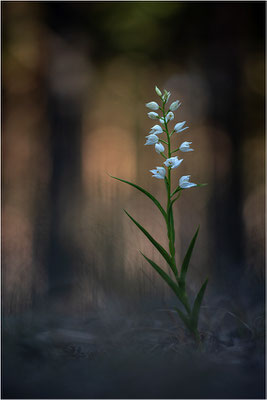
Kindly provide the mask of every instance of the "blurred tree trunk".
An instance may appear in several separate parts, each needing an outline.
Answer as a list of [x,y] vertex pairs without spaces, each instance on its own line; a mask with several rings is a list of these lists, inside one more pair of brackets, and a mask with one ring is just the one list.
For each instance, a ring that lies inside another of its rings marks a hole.
[[[212,100],[209,105],[209,118],[215,128],[215,132],[211,132],[210,137],[213,144],[214,154],[220,154],[219,158],[214,157],[214,180],[213,185],[216,189],[210,205],[211,213],[210,212],[211,229],[214,234],[215,247],[214,260],[216,264],[217,277],[220,283],[225,285],[230,292],[234,294],[238,283],[246,268],[244,256],[244,226],[242,213],[243,207],[243,179],[242,148],[241,144],[244,140],[243,111],[244,104],[240,100],[242,96],[242,87],[244,80],[242,62],[245,56],[241,41],[246,34],[245,29],[248,14],[245,9],[234,5],[209,4],[210,10],[209,19],[212,36],[206,43],[204,57],[204,69],[209,90],[209,95]],[[240,20],[240,24],[232,22]],[[225,163],[225,171],[222,170]]]
[[[47,18],[48,24],[51,28],[51,36],[48,43],[50,56],[47,80],[47,90],[48,118],[50,126],[51,142],[51,176],[49,192],[50,196],[50,227],[49,242],[47,254],[47,266],[49,294],[57,297],[70,296],[75,280],[75,269],[77,265],[78,251],[73,247],[76,240],[72,240],[76,235],[80,216],[79,212],[82,195],[81,174],[81,139],[83,107],[84,98],[87,87],[88,67],[83,49],[78,37],[71,37],[72,32],[77,32],[77,27],[72,31],[71,26],[71,15],[66,15],[57,23],[57,16],[66,6],[56,3],[47,6]],[[67,26],[68,36],[64,33]]]

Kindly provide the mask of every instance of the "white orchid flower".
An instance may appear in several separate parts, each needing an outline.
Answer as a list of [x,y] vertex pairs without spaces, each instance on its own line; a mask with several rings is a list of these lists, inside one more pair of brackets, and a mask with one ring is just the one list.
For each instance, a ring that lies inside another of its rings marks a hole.
[[182,176],[179,181],[179,186],[183,189],[190,188],[196,186],[197,186],[197,184],[190,182],[189,183],[190,175],[186,175],[188,176]]
[[163,130],[161,126],[159,125],[155,125],[151,128],[150,133],[153,134],[159,134],[163,133]]
[[155,86],[155,90],[156,94],[160,97],[162,96],[162,92],[160,90],[157,86]]
[[167,103],[171,94],[171,92],[169,92],[166,90],[164,90],[163,101],[164,99],[165,103]]
[[180,100],[177,100],[170,105],[170,110],[172,111],[176,111],[179,107],[181,104],[182,103],[178,101]]
[[159,153],[164,152],[165,149],[163,145],[161,144],[163,143],[156,143],[155,145],[155,149],[158,154],[161,154]]
[[150,119],[157,119],[159,117],[157,113],[153,112],[150,112],[147,114]]
[[182,121],[184,122],[177,123],[174,128],[174,131],[177,133],[184,131],[186,129],[188,129],[188,127],[184,127],[184,126],[186,122],[187,121]]
[[195,149],[190,148],[190,144],[192,144],[192,142],[191,142],[186,141],[182,143],[179,148],[180,151],[185,152],[193,151]]
[[159,105],[155,102],[153,101],[146,104],[147,109],[148,108],[155,111],[159,109]]
[[177,156],[169,158],[163,163],[168,167],[171,167],[171,169],[175,169],[176,168],[180,165],[183,160],[184,159],[180,159],[180,161]]
[[152,173],[152,177],[154,177],[158,179],[164,179],[166,175],[166,171],[164,167],[155,167],[157,168],[149,171]]
[[166,122],[168,122],[174,119],[174,115],[172,111],[168,112],[168,114],[166,116]]
[[149,134],[151,135],[146,136],[147,140],[145,144],[146,145],[151,145],[155,144],[159,142],[159,140],[158,136],[154,134]]

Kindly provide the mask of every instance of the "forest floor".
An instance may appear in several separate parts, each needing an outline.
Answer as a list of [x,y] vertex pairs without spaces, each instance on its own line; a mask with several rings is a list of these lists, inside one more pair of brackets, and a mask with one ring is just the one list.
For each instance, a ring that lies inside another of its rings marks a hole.
[[36,398],[86,398],[91,399],[120,398],[174,398],[178,399],[221,398],[265,398],[264,389],[264,325],[263,316],[256,316],[251,324],[244,321],[231,312],[223,308],[217,308],[215,312],[207,309],[202,312],[212,322],[208,325],[202,322],[201,336],[203,344],[201,351],[197,350],[193,340],[179,323],[176,315],[169,310],[155,309],[130,315],[108,310],[100,310],[89,313],[86,317],[75,317],[54,313],[44,314],[36,311],[3,318],[2,327],[2,398]]

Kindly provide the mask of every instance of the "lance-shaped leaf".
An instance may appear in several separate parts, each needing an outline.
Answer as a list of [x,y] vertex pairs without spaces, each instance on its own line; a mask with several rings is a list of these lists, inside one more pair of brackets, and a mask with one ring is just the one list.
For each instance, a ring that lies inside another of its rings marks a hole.
[[184,323],[191,332],[192,330],[191,321],[189,317],[185,315],[182,311],[175,307],[175,309],[177,312],[179,316]]
[[160,253],[165,259],[170,266],[173,271],[173,266],[171,257],[170,256],[166,250],[147,232],[145,228],[141,225],[125,210],[124,210],[127,215],[145,235],[150,241],[157,249]]
[[193,329],[197,329],[198,323],[199,314],[201,305],[204,295],[208,281],[208,279],[206,279],[206,280],[200,289],[199,292],[196,297],[193,307],[191,317],[191,322]]
[[140,186],[137,185],[128,181],[115,177],[111,175],[108,175],[111,177],[117,180],[132,186],[134,187],[138,190],[145,194],[145,195],[151,199],[158,208],[166,220],[166,218],[167,216],[165,211],[157,199],[150,193]]
[[182,190],[183,189],[179,186],[171,193],[171,197],[172,197],[178,192]]
[[174,292],[180,301],[183,302],[183,298],[181,294],[178,286],[169,276],[164,270],[157,265],[154,261],[150,259],[146,256],[140,251],[140,252],[143,256],[150,264],[155,270],[165,281]]
[[189,246],[186,254],[183,261],[181,269],[180,280],[182,284],[185,282],[186,275],[191,257],[194,247],[197,237],[199,230],[199,226]]
[[[179,191],[185,190],[185,189],[180,187],[179,185],[171,194],[171,198],[172,197]],[[192,187],[203,187],[209,185],[206,183],[202,183],[204,184],[197,184],[194,186]]]
[[179,193],[175,198],[171,200],[171,204],[173,205],[176,200],[180,197],[181,192],[179,192]]

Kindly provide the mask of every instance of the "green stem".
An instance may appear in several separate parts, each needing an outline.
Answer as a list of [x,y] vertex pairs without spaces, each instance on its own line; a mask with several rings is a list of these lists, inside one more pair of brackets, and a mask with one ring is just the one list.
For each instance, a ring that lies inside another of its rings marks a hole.
[[[166,187],[167,191],[167,226],[169,242],[169,247],[172,259],[172,261],[174,269],[176,276],[176,280],[178,280],[178,273],[175,260],[175,232],[173,218],[172,210],[171,197],[171,167],[168,167],[167,183]],[[170,137],[166,120],[165,103],[163,103],[163,107],[162,109],[164,121],[165,131],[167,135],[168,154],[168,158],[172,157],[171,156],[171,146]]]
[[[177,283],[179,287],[181,293],[181,297],[180,299],[188,315],[190,321],[192,317],[192,312],[189,301],[186,291],[185,282],[181,282],[178,271],[176,266],[175,255],[175,231],[173,217],[172,204],[171,200],[174,195],[182,189],[178,186],[172,193],[171,190],[171,167],[168,167],[168,171],[167,176],[165,179],[167,195],[167,208],[166,215],[167,213],[166,221],[169,241],[169,245],[170,253],[172,259],[173,269]],[[161,139],[162,142],[168,145],[168,158],[171,158],[172,154],[179,150],[179,147],[171,152],[171,137],[174,132],[174,130],[169,134],[168,126],[166,121],[165,102],[163,100],[163,106],[160,108],[163,114],[165,130],[167,137],[167,142]],[[198,348],[200,348],[201,344],[200,336],[197,327],[193,328],[193,326],[190,330],[194,337]],[[179,192],[178,198],[180,194]]]
[[162,142],[168,145],[168,142],[164,141],[166,140],[160,139],[159,138],[159,142]]
[[171,193],[171,197],[172,197],[178,192],[182,190],[183,189],[179,186]]

